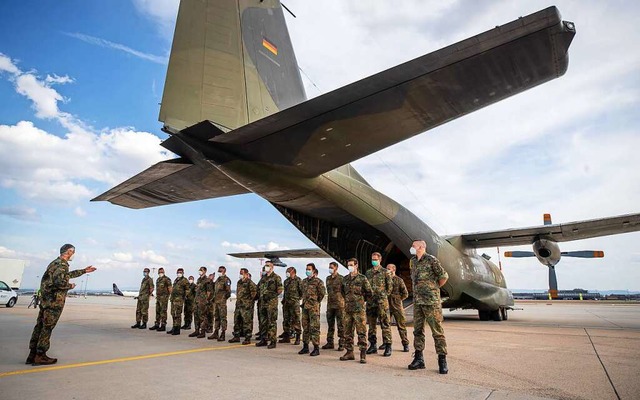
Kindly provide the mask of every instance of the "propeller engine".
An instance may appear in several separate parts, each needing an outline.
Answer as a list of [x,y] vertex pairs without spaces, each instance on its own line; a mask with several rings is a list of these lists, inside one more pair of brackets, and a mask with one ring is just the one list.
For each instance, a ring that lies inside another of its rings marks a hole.
[[[577,251],[561,252],[557,242],[550,238],[546,238],[541,236],[536,239],[532,244],[533,252],[527,251],[509,251],[504,253],[505,257],[519,258],[536,257],[540,263],[548,267],[549,271],[549,293],[551,298],[556,299],[558,291],[557,286],[557,281],[555,267],[562,257],[591,258],[600,258],[604,257],[604,251],[593,251],[589,250],[583,251]],[[544,225],[552,225],[550,214],[544,214]]]

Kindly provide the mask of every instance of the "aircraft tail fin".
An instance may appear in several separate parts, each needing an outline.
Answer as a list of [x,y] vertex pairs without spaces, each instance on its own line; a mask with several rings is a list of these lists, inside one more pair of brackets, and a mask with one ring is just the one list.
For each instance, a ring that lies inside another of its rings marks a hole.
[[124,295],[121,291],[117,286],[116,283],[113,283],[113,294],[120,296],[124,296]]
[[229,131],[304,101],[306,96],[279,0],[269,0],[250,2],[242,0],[182,0],[180,4],[159,117],[169,132],[175,132],[205,120],[210,120],[224,131]]

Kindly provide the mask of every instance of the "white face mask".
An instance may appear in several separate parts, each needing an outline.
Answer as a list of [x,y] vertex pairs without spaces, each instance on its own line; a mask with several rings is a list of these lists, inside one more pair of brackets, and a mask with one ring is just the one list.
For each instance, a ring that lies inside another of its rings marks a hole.
[[409,249],[411,255],[416,255],[417,253],[417,252],[416,248],[412,247],[411,246],[410,251]]
[[182,278],[183,276],[183,274],[182,273],[178,273],[177,276],[178,278]]
[[219,276],[225,276],[225,272],[218,271]]
[[355,271],[355,267],[353,266],[348,266],[348,269],[350,273],[356,272]]
[[292,277],[291,276],[291,275],[288,271],[286,274],[287,279],[288,278]]
[[162,276],[163,278],[165,274],[163,273],[159,273],[158,275],[161,279]]
[[194,281],[193,279],[189,279],[189,283],[191,284],[195,282]]

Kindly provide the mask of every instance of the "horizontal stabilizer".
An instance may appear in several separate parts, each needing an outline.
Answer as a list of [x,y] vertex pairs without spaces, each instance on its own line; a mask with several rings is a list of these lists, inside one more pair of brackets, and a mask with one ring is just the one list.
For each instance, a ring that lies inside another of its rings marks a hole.
[[525,245],[531,244],[539,237],[549,238],[556,242],[564,242],[611,235],[640,231],[640,214],[628,214],[614,217],[540,226],[524,228],[482,232],[457,235],[453,235],[447,238],[461,237],[466,247],[478,248]]
[[233,257],[240,258],[262,258],[266,259],[287,258],[332,258],[327,253],[320,249],[316,248],[312,248],[310,249],[284,250],[238,253],[227,254]]
[[137,175],[93,199],[92,201],[108,201],[114,204],[135,209],[221,197],[230,196],[250,192],[213,167],[204,169],[183,159],[175,159],[158,163]]

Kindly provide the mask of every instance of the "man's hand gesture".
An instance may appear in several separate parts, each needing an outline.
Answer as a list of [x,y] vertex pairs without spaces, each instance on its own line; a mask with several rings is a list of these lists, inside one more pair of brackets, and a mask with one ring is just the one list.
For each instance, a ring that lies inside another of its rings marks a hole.
[[96,269],[96,268],[92,266],[89,266],[84,269],[85,273],[90,273],[95,271]]

